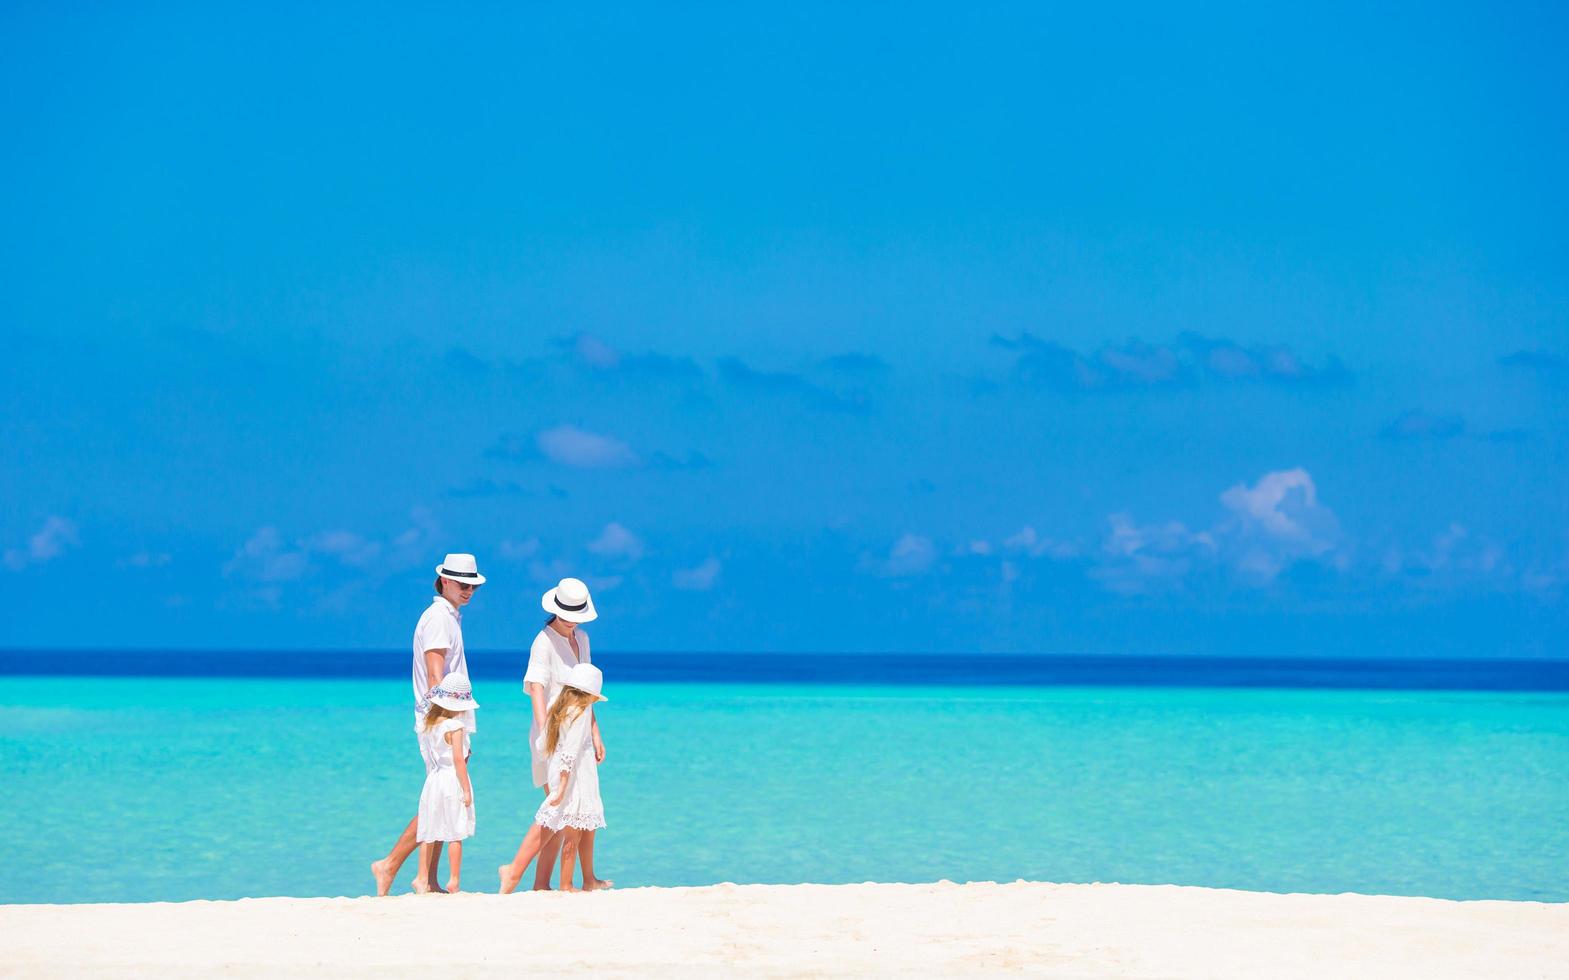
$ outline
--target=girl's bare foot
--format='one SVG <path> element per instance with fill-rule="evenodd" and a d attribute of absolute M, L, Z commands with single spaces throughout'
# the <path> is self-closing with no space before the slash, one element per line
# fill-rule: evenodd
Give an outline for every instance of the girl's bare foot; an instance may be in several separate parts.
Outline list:
<path fill-rule="evenodd" d="M 512 871 L 512 865 L 501 865 L 498 870 L 500 882 L 500 894 L 511 894 L 517 886 L 521 878 L 521 872 Z"/>
<path fill-rule="evenodd" d="M 412 889 L 415 894 L 423 895 L 432 893 L 431 885 L 427 881 L 417 878 L 413 882 Z"/>
<path fill-rule="evenodd" d="M 613 880 L 599 879 L 595 878 L 585 882 L 582 891 L 607 890 L 613 888 Z"/>
<path fill-rule="evenodd" d="M 460 891 L 458 878 L 452 877 L 446 882 L 445 889 L 448 893 L 456 893 Z"/>
<path fill-rule="evenodd" d="M 576 893 L 583 890 L 571 885 L 564 885 L 559 888 L 559 891 L 567 893 Z"/>
<path fill-rule="evenodd" d="M 372 863 L 371 868 L 376 884 L 376 896 L 388 896 L 394 880 L 393 873 L 389 867 L 386 859 L 382 859 Z"/>

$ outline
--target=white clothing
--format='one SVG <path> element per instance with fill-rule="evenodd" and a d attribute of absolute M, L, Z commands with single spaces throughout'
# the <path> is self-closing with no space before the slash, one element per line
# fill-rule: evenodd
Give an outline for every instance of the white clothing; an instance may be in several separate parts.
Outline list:
<path fill-rule="evenodd" d="M 467 752 L 467 738 L 463 718 L 442 719 L 434 728 L 421 734 L 425 755 L 436 763 L 428 773 L 419 803 L 417 822 L 417 841 L 421 843 L 440 841 L 446 842 L 463 840 L 473 835 L 475 826 L 474 806 L 463 804 L 463 791 L 454 767 L 454 752 Z M 450 745 L 445 737 L 450 731 L 459 733 Z"/>
<path fill-rule="evenodd" d="M 562 774 L 566 773 L 566 791 L 560 802 L 552 807 L 548 800 L 537 810 L 534 821 L 553 831 L 568 827 L 584 830 L 595 830 L 606 826 L 597 776 L 597 766 L 592 737 L 592 708 L 586 708 L 561 734 L 555 750 L 547 759 L 551 796 L 559 788 Z M 545 740 L 543 735 L 538 739 L 537 748 L 543 752 Z"/>
<path fill-rule="evenodd" d="M 570 640 L 548 625 L 536 637 L 531 646 L 529 660 L 523 684 L 537 683 L 543 685 L 547 716 L 550 707 L 563 688 L 567 672 L 577 663 L 591 663 L 589 635 L 581 627 L 575 631 L 579 652 L 575 657 Z M 542 730 L 538 723 L 531 723 L 529 739 L 531 744 L 533 782 L 535 786 L 545 786 L 548 776 L 546 765 L 547 759 L 540 741 Z"/>
<path fill-rule="evenodd" d="M 428 675 L 425 658 L 426 651 L 444 649 L 443 676 L 459 671 L 468 674 L 461 628 L 461 613 L 447 600 L 438 594 L 420 618 L 413 636 L 413 665 L 412 676 L 415 701 L 415 729 L 418 733 L 422 729 L 424 715 L 430 706 L 426 694 L 433 685 Z M 475 711 L 462 712 L 465 729 L 471 734 L 477 731 L 474 719 Z"/>

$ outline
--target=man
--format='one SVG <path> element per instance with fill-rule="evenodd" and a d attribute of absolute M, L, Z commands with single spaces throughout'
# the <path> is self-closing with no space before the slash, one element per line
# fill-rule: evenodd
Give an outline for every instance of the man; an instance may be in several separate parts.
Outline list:
<path fill-rule="evenodd" d="M 470 554 L 448 554 L 436 571 L 434 586 L 437 594 L 418 622 L 414 633 L 412 675 L 414 698 L 414 728 L 417 735 L 429 706 L 428 694 L 446 675 L 456 672 L 468 673 L 461 629 L 461 609 L 471 601 L 475 591 L 486 579 L 478 573 L 475 557 Z M 416 848 L 417 815 L 408 824 L 386 857 L 371 864 L 379 897 L 387 895 L 403 863 Z M 414 881 L 414 891 L 421 893 L 445 891 L 436 882 L 436 866 L 440 859 L 441 844 L 437 843 L 428 878 Z M 473 711 L 465 716 L 465 727 L 471 735 L 476 729 Z M 435 761 L 427 756 L 421 739 L 421 752 L 428 775 Z"/>

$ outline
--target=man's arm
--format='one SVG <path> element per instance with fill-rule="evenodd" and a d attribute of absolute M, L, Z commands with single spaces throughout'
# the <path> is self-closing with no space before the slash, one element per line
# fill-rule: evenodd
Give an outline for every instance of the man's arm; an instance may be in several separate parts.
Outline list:
<path fill-rule="evenodd" d="M 429 687 L 439 686 L 445 675 L 445 657 L 447 652 L 446 648 L 428 650 L 424 652 L 424 657 L 427 668 L 427 675 L 429 679 Z"/>

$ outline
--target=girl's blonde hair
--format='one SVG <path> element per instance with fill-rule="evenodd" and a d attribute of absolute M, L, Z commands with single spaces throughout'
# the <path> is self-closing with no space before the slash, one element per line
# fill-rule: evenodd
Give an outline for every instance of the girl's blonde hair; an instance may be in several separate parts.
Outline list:
<path fill-rule="evenodd" d="M 458 713 L 444 707 L 439 704 L 432 702 L 422 721 L 423 730 L 430 730 L 442 720 L 458 717 Z"/>
<path fill-rule="evenodd" d="M 561 733 L 581 712 L 593 704 L 597 699 L 587 692 L 571 687 L 564 687 L 549 711 L 546 722 L 546 753 L 553 753 L 558 744 Z M 568 718 L 569 713 L 573 718 Z"/>

